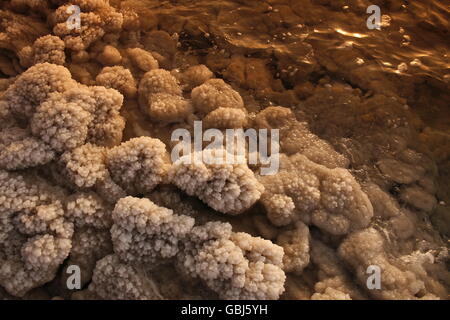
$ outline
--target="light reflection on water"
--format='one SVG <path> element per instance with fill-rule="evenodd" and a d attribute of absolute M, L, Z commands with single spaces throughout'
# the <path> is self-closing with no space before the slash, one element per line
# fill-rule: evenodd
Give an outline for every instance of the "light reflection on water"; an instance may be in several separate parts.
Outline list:
<path fill-rule="evenodd" d="M 379 3 L 384 1 L 348 0 L 345 6 L 338 6 L 344 2 L 322 0 L 318 1 L 308 1 L 298 0 L 290 3 L 295 16 L 283 15 L 279 18 L 265 19 L 265 15 L 275 17 L 279 12 L 257 12 L 256 4 L 245 3 L 249 8 L 230 12 L 227 18 L 236 22 L 229 25 L 222 25 L 217 20 L 217 28 L 228 43 L 235 47 L 258 50 L 275 50 L 289 54 L 300 63 L 313 64 L 312 57 L 334 49 L 350 50 L 354 49 L 362 55 L 357 57 L 369 64 L 377 65 L 381 71 L 419 77 L 430 77 L 446 86 L 450 83 L 450 60 L 448 55 L 450 22 L 450 2 L 440 0 L 390 1 L 390 6 L 381 6 L 381 30 L 368 30 L 366 22 L 370 15 L 365 12 L 370 2 Z M 312 44 L 312 53 L 302 52 L 299 46 Z M 274 25 L 278 21 L 283 27 Z M 195 7 L 195 11 L 199 9 L 198 3 Z M 289 29 L 289 37 L 285 34 Z"/>
<path fill-rule="evenodd" d="M 379 64 L 383 71 L 387 72 L 400 73 L 398 65 L 405 64 L 409 75 L 428 76 L 446 83 L 450 83 L 450 60 L 448 54 L 448 48 L 450 43 L 448 39 L 450 11 L 450 5 L 445 6 L 442 1 L 426 1 L 426 4 L 416 1 L 411 11 L 408 6 L 397 12 L 383 12 L 391 17 L 390 23 L 379 30 L 368 30 L 364 25 L 353 18 L 347 21 L 331 22 L 329 26 L 314 28 L 307 38 L 309 40 L 322 42 L 331 48 L 344 49 L 351 47 L 362 48 L 365 55 L 364 60 L 373 60 Z"/>

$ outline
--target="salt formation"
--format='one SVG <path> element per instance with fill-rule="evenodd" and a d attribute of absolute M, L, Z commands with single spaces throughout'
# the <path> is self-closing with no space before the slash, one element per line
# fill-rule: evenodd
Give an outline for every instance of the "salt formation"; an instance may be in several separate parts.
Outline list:
<path fill-rule="evenodd" d="M 389 67 L 416 60 L 414 40 L 446 38 L 445 15 L 439 5 L 425 11 L 420 1 L 409 4 L 407 13 L 391 1 L 378 1 L 394 17 L 385 34 L 358 30 L 367 2 L 351 0 L 346 10 L 333 1 L 276 1 L 272 4 L 226 0 L 217 8 L 209 1 L 200 0 L 182 9 L 172 1 L 161 8 L 151 0 L 96 1 L 80 0 L 13 0 L 0 3 L 0 298 L 109 299 L 447 299 L 450 282 L 448 263 L 450 156 L 448 130 L 448 79 L 442 73 L 441 53 L 407 66 L 401 73 Z M 226 148 L 200 149 L 173 162 L 171 134 L 177 128 L 193 133 L 195 121 L 202 121 L 203 129 L 233 129 L 280 130 L 280 169 L 272 175 L 261 175 L 258 164 L 198 162 L 194 160 L 228 156 Z M 377 265 L 381 271 L 381 290 L 367 287 L 367 269 Z M 82 289 L 67 288 L 68 270 L 72 265 L 80 267 Z M 71 29 L 69 5 L 80 7 L 80 28 Z M 399 46 L 398 39 L 406 39 L 405 29 L 412 34 L 421 30 L 422 34 Z M 328 28 L 322 17 L 331 17 L 343 28 Z M 398 29 L 397 20 L 407 24 Z"/>

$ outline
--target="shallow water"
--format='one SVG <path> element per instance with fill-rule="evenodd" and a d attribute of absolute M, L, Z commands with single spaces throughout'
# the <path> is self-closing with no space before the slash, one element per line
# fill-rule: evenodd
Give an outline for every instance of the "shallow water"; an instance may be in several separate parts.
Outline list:
<path fill-rule="evenodd" d="M 306 80 L 321 68 L 328 74 L 340 77 L 354 86 L 369 90 L 400 93 L 433 126 L 443 126 L 448 129 L 448 92 L 450 81 L 450 58 L 448 54 L 449 44 L 448 38 L 450 11 L 444 1 L 326 1 L 182 1 L 155 1 L 147 0 L 139 3 L 139 7 L 157 12 L 159 24 L 164 30 L 178 32 L 185 44 L 200 51 L 217 45 L 234 53 L 242 53 L 250 56 L 273 57 L 275 65 L 288 56 L 292 64 L 278 67 L 279 76 L 288 82 L 302 78 Z M 441 100 L 422 107 L 424 101 L 411 99 L 411 88 L 398 88 L 405 84 L 419 84 L 424 82 L 428 85 L 428 90 L 437 91 L 444 95 Z M 370 15 L 365 12 L 370 4 L 381 4 L 381 30 L 369 30 L 366 23 Z M 371 84 L 366 80 L 372 77 L 392 83 L 388 85 Z M 121 1 L 133 7 L 137 6 L 136 1 Z M 359 79 L 358 70 L 365 73 L 363 79 Z M 438 112 L 440 116 L 430 116 L 429 112 Z M 327 60 L 331 57 L 332 63 Z"/>
<path fill-rule="evenodd" d="M 322 275 L 321 263 L 314 260 L 312 250 L 320 247 L 319 242 L 326 244 L 333 256 L 348 236 L 366 230 L 371 248 L 359 247 L 362 261 L 366 252 L 378 254 L 381 262 L 401 266 L 411 263 L 413 271 L 440 297 L 446 297 L 450 281 L 444 269 L 450 229 L 450 60 L 448 55 L 450 6 L 443 1 L 347 0 L 179 0 L 167 1 L 145 0 L 111 0 L 107 13 L 135 11 L 132 19 L 137 26 L 123 27 L 118 34 L 102 34 L 82 50 L 69 47 L 67 36 L 58 34 L 64 41 L 61 51 L 65 56 L 62 62 L 75 81 L 87 86 L 102 85 L 98 77 L 109 66 L 120 66 L 130 71 L 129 88 L 111 86 L 124 94 L 124 103 L 120 102 L 121 114 L 126 121 L 124 132 L 111 146 L 141 136 L 160 139 L 170 151 L 170 137 L 174 129 L 189 127 L 195 119 L 206 119 L 207 115 L 196 105 L 193 89 L 209 79 L 203 79 L 198 83 L 186 76 L 190 67 L 202 65 L 209 73 L 231 85 L 228 90 L 243 98 L 233 105 L 242 104 L 243 120 L 239 127 L 265 125 L 282 130 L 284 165 L 293 154 L 299 156 L 273 185 L 269 179 L 264 186 L 271 199 L 281 195 L 292 202 L 295 220 L 279 225 L 270 218 L 272 208 L 262 198 L 235 216 L 218 212 L 198 195 L 191 198 L 165 180 L 161 190 L 128 191 L 151 199 L 179 214 L 191 214 L 199 225 L 211 220 L 229 222 L 235 232 L 245 232 L 277 243 L 298 226 L 297 221 L 306 224 L 298 232 L 302 239 L 293 239 L 289 254 L 306 253 L 305 270 L 287 271 L 286 291 L 281 298 L 310 299 Z M 49 13 L 57 7 L 55 0 L 43 11 L 31 11 L 18 0 L 12 14 L 9 5 L 0 3 L 2 21 L 0 30 L 0 95 L 27 69 L 26 53 L 37 37 L 51 33 L 55 22 Z M 140 86 L 151 68 L 164 68 L 180 91 L 178 98 L 186 103 L 188 115 L 175 120 L 171 117 L 171 101 L 159 109 L 159 114 L 152 114 L 151 86 Z M 336 193 L 320 190 L 324 195 L 317 207 L 307 208 L 309 187 L 302 179 L 318 179 L 323 171 L 331 176 L 340 170 L 356 181 L 352 184 L 331 180 L 328 184 L 319 179 L 317 185 L 337 189 Z M 183 297 L 185 288 L 175 268 L 165 268 L 155 276 L 168 296 Z M 61 184 L 71 192 L 73 187 L 60 181 L 58 170 L 50 161 L 35 171 L 51 183 Z M 148 69 L 137 66 L 128 50 L 140 48 L 159 65 Z M 371 214 L 367 221 L 354 229 L 330 230 L 323 226 L 328 222 L 347 227 L 357 222 L 360 206 Z M 374 4 L 381 6 L 380 30 L 367 28 L 368 7 Z M 321 168 L 312 177 L 301 161 L 304 156 Z M 114 183 L 107 168 L 100 184 Z M 354 272 L 343 282 L 358 283 L 358 272 Z M 429 288 L 413 292 L 412 298 L 421 298 Z M 269 106 L 288 107 L 269 109 L 267 119 L 261 116 Z M 238 188 L 220 190 L 219 199 L 231 191 Z M 139 159 L 129 167 L 139 167 L 144 161 Z M 340 273 L 345 276 L 351 268 L 346 265 Z M 428 259 L 432 260 L 427 270 L 421 268 Z M 336 257 L 332 269 L 344 261 Z M 400 282 L 404 278 L 399 272 L 393 279 Z M 202 290 L 200 296 L 211 297 L 210 292 Z M 29 127 L 27 118 L 17 124 Z M 182 290 L 173 294 L 172 286 Z M 105 244 L 110 240 L 106 229 Z M 410 284 L 400 283 L 401 290 Z"/>

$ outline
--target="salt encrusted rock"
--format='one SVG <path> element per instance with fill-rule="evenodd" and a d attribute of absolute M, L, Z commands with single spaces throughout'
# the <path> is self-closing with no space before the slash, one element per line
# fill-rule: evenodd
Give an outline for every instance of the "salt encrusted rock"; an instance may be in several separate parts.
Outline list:
<path fill-rule="evenodd" d="M 50 95 L 36 110 L 31 120 L 31 129 L 32 133 L 50 145 L 55 151 L 60 152 L 68 151 L 81 146 L 87 142 L 102 146 L 112 147 L 122 140 L 122 133 L 125 123 L 119 112 L 123 101 L 123 96 L 116 90 L 103 87 L 89 87 L 79 86 L 61 93 L 57 92 Z"/>
<path fill-rule="evenodd" d="M 109 150 L 106 157 L 106 165 L 111 175 L 112 180 L 115 182 L 130 194 L 146 193 L 152 191 L 157 185 L 163 181 L 167 172 L 169 165 L 169 161 L 165 146 L 160 140 L 147 137 L 134 138 L 120 145 Z"/>
<path fill-rule="evenodd" d="M 284 248 L 283 267 L 284 272 L 292 272 L 296 274 L 301 274 L 304 268 L 309 265 L 310 259 L 309 253 L 310 247 L 309 241 L 310 235 L 308 227 L 303 222 L 297 222 L 294 229 L 281 232 L 277 239 L 276 244 Z"/>
<path fill-rule="evenodd" d="M 69 196 L 66 201 L 66 215 L 67 219 L 73 222 L 76 227 L 91 227 L 99 229 L 109 229 L 112 224 L 112 213 L 113 207 L 107 203 L 94 192 L 86 192 L 82 193 L 76 193 Z"/>
<path fill-rule="evenodd" d="M 379 299 L 416 299 L 420 297 L 425 299 L 429 298 L 434 299 L 438 298 L 433 293 L 428 292 L 423 281 L 413 272 L 404 266 L 402 271 L 402 265 L 389 257 L 385 251 L 383 239 L 377 230 L 369 228 L 354 233 L 348 236 L 341 244 L 338 250 L 339 255 L 356 273 L 357 278 L 363 286 L 367 280 L 367 267 L 374 265 L 378 266 L 382 272 L 381 283 L 381 290 L 370 290 L 370 294 Z"/>
<path fill-rule="evenodd" d="M 284 290 L 285 275 L 282 269 L 283 249 L 269 241 L 243 233 L 232 233 L 230 224 L 211 222 L 193 228 L 185 244 L 185 250 L 179 253 L 177 257 L 180 271 L 192 277 L 199 278 L 211 289 L 218 293 L 221 298 L 228 299 L 278 299 Z"/>
<path fill-rule="evenodd" d="M 54 17 L 56 24 L 53 29 L 54 34 L 64 40 L 66 48 L 75 51 L 80 51 L 89 48 L 91 44 L 103 37 L 107 33 L 117 33 L 121 31 L 123 23 L 123 15 L 119 12 L 107 2 L 99 1 L 72 0 L 70 4 L 61 5 L 56 11 Z M 75 5 L 79 6 L 81 13 L 80 18 L 82 22 L 80 28 L 72 27 L 68 22 L 72 11 L 68 9 L 70 5 Z"/>
<path fill-rule="evenodd" d="M 203 84 L 193 89 L 191 95 L 193 104 L 196 111 L 203 114 L 207 114 L 212 111 L 219 108 L 244 108 L 244 104 L 242 98 L 239 93 L 232 89 L 232 87 L 220 79 L 210 79 Z"/>
<path fill-rule="evenodd" d="M 111 238 L 109 230 L 101 230 L 89 227 L 85 228 L 77 228 L 72 239 L 72 248 L 67 262 L 66 267 L 63 271 L 63 275 L 62 280 L 63 286 L 67 286 L 68 277 L 72 274 L 67 272 L 67 266 L 79 266 L 81 279 L 80 284 L 82 288 L 91 281 L 94 268 L 99 260 L 113 252 Z"/>
<path fill-rule="evenodd" d="M 31 127 L 33 134 L 49 144 L 55 151 L 60 152 L 73 149 L 82 145 L 86 141 L 88 134 L 88 126 L 92 119 L 92 115 L 77 104 L 75 103 L 63 103 L 61 94 L 55 94 L 50 96 L 48 100 L 38 107 L 31 123 Z"/>
<path fill-rule="evenodd" d="M 259 177 L 259 181 L 264 185 L 265 191 L 261 198 L 261 202 L 266 209 L 269 220 L 277 226 L 287 225 L 296 220 L 300 220 L 313 224 L 325 232 L 337 235 L 342 235 L 368 226 L 373 215 L 373 208 L 367 196 L 353 177 L 346 169 L 339 168 L 331 169 L 313 162 L 299 153 L 290 157 L 280 154 L 280 169 L 277 174 Z"/>
<path fill-rule="evenodd" d="M 149 99 L 149 103 L 146 112 L 150 118 L 154 121 L 160 121 L 166 123 L 176 122 L 180 122 L 187 118 L 192 112 L 192 107 L 190 101 L 185 99 L 181 96 L 171 94 L 163 93 L 157 93 L 152 95 Z"/>
<path fill-rule="evenodd" d="M 196 65 L 190 67 L 181 74 L 180 79 L 181 77 L 181 82 L 184 86 L 183 90 L 191 91 L 192 89 L 201 85 L 213 77 L 214 74 L 204 65 Z"/>
<path fill-rule="evenodd" d="M 69 151 L 67 151 L 61 155 L 59 161 L 63 169 L 63 173 L 72 184 L 79 188 L 88 188 L 93 187 L 96 183 L 105 179 L 108 174 L 105 164 L 106 151 L 105 148 L 96 146 L 88 143 Z"/>
<path fill-rule="evenodd" d="M 144 270 L 121 262 L 115 254 L 106 256 L 106 257 L 98 261 L 94 270 L 92 280 L 89 286 L 89 291 L 93 292 L 97 296 L 103 299 L 114 300 L 153 300 L 162 298 L 158 292 L 155 285 L 145 272 Z"/>
<path fill-rule="evenodd" d="M 46 164 L 55 158 L 55 153 L 49 146 L 39 139 L 32 136 L 28 130 L 17 127 L 10 127 L 0 131 L 0 169 L 15 170 L 20 169 L 24 169 Z"/>
<path fill-rule="evenodd" d="M 169 72 L 163 69 L 155 69 L 146 73 L 141 80 L 139 86 L 139 104 L 142 111 L 149 116 L 152 121 L 161 121 L 165 123 L 176 122 L 180 122 L 187 118 L 192 112 L 191 102 L 183 98 L 181 88 L 177 79 Z"/>
<path fill-rule="evenodd" d="M 223 213 L 235 215 L 241 213 L 252 206 L 260 197 L 264 189 L 262 185 L 258 182 L 253 173 L 245 163 L 237 164 L 226 164 L 227 151 L 223 149 L 206 149 L 202 151 L 197 151 L 192 154 L 183 156 L 174 163 L 169 172 L 169 178 L 172 183 L 191 196 L 196 196 L 212 208 Z M 207 163 L 214 158 L 221 159 L 217 164 L 209 164 Z"/>
<path fill-rule="evenodd" d="M 37 176 L 26 174 L 10 173 L 0 170 L 0 285 L 11 294 L 17 297 L 22 297 L 31 290 L 41 286 L 54 278 L 59 267 L 68 256 L 71 248 L 71 239 L 73 232 L 73 224 L 64 219 L 64 213 L 61 201 L 64 195 L 60 190 L 51 187 Z"/>
<path fill-rule="evenodd" d="M 113 211 L 113 219 L 114 223 L 111 229 L 111 234 L 115 252 L 122 261 L 133 264 L 141 264 L 149 268 L 165 262 L 169 259 L 175 257 L 179 251 L 179 243 L 187 236 L 194 224 L 194 219 L 187 216 L 173 214 L 172 210 L 163 207 L 159 207 L 149 200 L 130 197 L 119 199 Z"/>
<path fill-rule="evenodd" d="M 410 165 L 394 159 L 383 159 L 378 162 L 378 166 L 383 174 L 388 178 L 398 183 L 407 184 L 413 183 L 421 178 L 425 172 L 425 171 L 422 167 Z"/>
<path fill-rule="evenodd" d="M 13 114 L 23 118 L 30 118 L 34 113 L 37 107 L 47 99 L 51 93 L 58 92 L 63 92 L 76 86 L 76 82 L 72 80 L 70 72 L 64 67 L 46 63 L 41 63 L 30 68 L 20 75 L 13 85 L 9 87 L 4 96 Z"/>
<path fill-rule="evenodd" d="M 247 117 L 247 113 L 245 109 L 225 108 L 218 108 L 211 112 L 203 118 L 203 126 L 206 128 L 229 129 L 238 128 L 244 128 L 247 124 L 248 120 Z"/>
<path fill-rule="evenodd" d="M 65 47 L 64 41 L 63 41 L 58 37 L 49 35 L 38 38 L 34 43 L 33 46 L 34 60 L 34 64 L 43 63 L 47 62 L 48 63 L 59 65 L 64 65 L 66 56 L 64 51 Z"/>
<path fill-rule="evenodd" d="M 254 122 L 256 127 L 260 129 L 279 129 L 279 134 L 280 152 L 290 155 L 297 153 L 301 153 L 313 162 L 320 164 L 332 169 L 338 167 L 346 168 L 349 164 L 348 159 L 339 153 L 327 142 L 321 139 L 310 131 L 307 124 L 297 120 L 293 112 L 289 108 L 279 107 L 268 107 L 257 114 Z"/>
<path fill-rule="evenodd" d="M 432 212 L 436 205 L 437 201 L 434 195 L 428 193 L 422 188 L 416 185 L 411 186 L 403 187 L 400 193 L 400 198 L 407 203 L 415 208 L 428 212 Z"/>
<path fill-rule="evenodd" d="M 121 66 L 115 66 L 113 67 L 107 67 L 103 68 L 101 72 L 97 75 L 96 79 L 96 83 L 107 88 L 111 88 L 115 89 L 121 93 L 128 98 L 134 98 L 137 92 L 137 88 L 135 80 L 133 76 L 129 70 Z"/>
<path fill-rule="evenodd" d="M 133 64 L 134 65 L 142 71 L 147 72 L 155 69 L 159 69 L 159 65 L 157 60 L 155 59 L 151 53 L 147 51 L 140 48 L 130 48 L 125 52 L 127 52 L 130 59 Z"/>

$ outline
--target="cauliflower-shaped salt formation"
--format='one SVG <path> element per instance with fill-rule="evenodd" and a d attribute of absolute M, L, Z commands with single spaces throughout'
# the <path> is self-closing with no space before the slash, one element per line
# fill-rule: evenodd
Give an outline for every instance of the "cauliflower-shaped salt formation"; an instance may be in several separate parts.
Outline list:
<path fill-rule="evenodd" d="M 121 187 L 112 180 L 111 176 L 108 172 L 104 179 L 97 181 L 95 188 L 96 193 L 102 198 L 109 203 L 114 205 L 118 200 L 126 196 L 128 194 Z"/>
<path fill-rule="evenodd" d="M 123 96 L 116 90 L 103 87 L 87 87 L 79 86 L 79 87 L 60 93 L 54 93 L 49 96 L 47 100 L 38 107 L 31 121 L 31 129 L 34 135 L 39 137 L 45 142 L 49 144 L 55 151 L 60 152 L 71 150 L 80 146 L 87 142 L 102 146 L 112 146 L 121 141 L 125 123 L 119 112 L 123 101 Z"/>
<path fill-rule="evenodd" d="M 97 182 L 105 179 L 108 174 L 105 163 L 106 155 L 106 151 L 104 147 L 99 147 L 89 143 L 88 143 L 69 151 L 67 151 L 61 155 L 59 161 L 63 168 L 63 173 L 72 184 L 79 188 L 89 188 L 94 186 Z"/>
<path fill-rule="evenodd" d="M 182 97 L 182 91 L 176 78 L 169 72 L 163 69 L 155 69 L 146 73 L 140 82 L 139 87 L 139 103 L 141 110 L 153 120 L 167 122 L 180 122 L 192 113 L 191 103 Z"/>
<path fill-rule="evenodd" d="M 203 118 L 203 126 L 206 128 L 229 129 L 238 128 L 242 128 L 246 126 L 247 122 L 247 113 L 245 109 L 225 108 L 221 107 L 216 109 L 208 114 Z"/>
<path fill-rule="evenodd" d="M 96 262 L 107 255 L 112 253 L 113 251 L 110 234 L 109 230 L 101 230 L 88 227 L 86 228 L 77 228 L 74 233 L 72 240 L 72 247 L 69 258 L 67 262 L 67 266 L 75 265 L 80 267 L 81 283 L 82 287 L 88 283 L 92 278 L 93 271 L 96 265 Z M 69 274 L 65 270 L 63 272 L 62 282 L 66 285 Z"/>
<path fill-rule="evenodd" d="M 115 252 L 121 260 L 130 263 L 138 263 L 143 264 L 147 267 L 153 266 L 166 260 L 172 258 L 179 252 L 179 242 L 185 238 L 193 226 L 195 222 L 193 218 L 186 216 L 173 214 L 172 210 L 158 206 L 149 200 L 130 197 L 127 197 L 119 200 L 114 209 L 113 214 L 113 219 L 114 223 L 111 232 L 112 239 Z"/>
<path fill-rule="evenodd" d="M 106 165 L 114 182 L 115 182 L 130 194 L 148 193 L 154 189 L 158 184 L 162 182 L 167 172 L 169 164 L 169 160 L 164 143 L 157 139 L 146 137 L 134 138 L 118 146 L 111 149 L 107 152 Z"/>
<path fill-rule="evenodd" d="M 120 52 L 115 46 L 110 45 L 106 45 L 102 47 L 93 49 L 96 51 L 99 50 L 100 52 L 97 56 L 96 58 L 98 62 L 105 66 L 114 66 L 120 64 L 122 60 L 122 56 Z"/>
<path fill-rule="evenodd" d="M 109 1 L 95 0 L 96 1 L 86 0 L 72 0 L 71 2 L 60 7 L 56 11 L 54 17 L 56 24 L 53 29 L 53 32 L 62 39 L 64 40 L 66 48 L 76 51 L 86 50 L 91 44 L 100 39 L 106 34 L 111 33 L 117 33 L 121 31 L 123 22 L 123 15 L 115 10 L 109 3 Z M 80 9 L 80 19 L 81 23 L 78 29 L 76 25 L 70 25 L 71 17 L 74 11 L 68 10 L 71 5 L 77 5 Z"/>
<path fill-rule="evenodd" d="M 126 50 L 126 52 L 132 64 L 140 70 L 144 72 L 148 72 L 155 69 L 159 69 L 159 64 L 157 60 L 155 59 L 151 53 L 143 49 L 139 48 L 130 48 Z"/>
<path fill-rule="evenodd" d="M 323 243 L 313 238 L 310 244 L 311 248 L 310 252 L 311 262 L 317 272 L 317 276 L 319 280 L 314 286 L 315 292 L 310 299 L 334 299 L 354 299 L 359 300 L 367 298 L 353 282 L 352 277 L 348 272 L 334 250 Z"/>
<path fill-rule="evenodd" d="M 112 214 L 113 206 L 105 201 L 93 192 L 85 192 L 83 193 L 77 193 L 69 196 L 66 201 L 66 218 L 74 223 L 75 227 L 75 231 L 72 241 L 72 248 L 67 265 L 76 265 L 80 267 L 81 273 L 81 285 L 88 283 L 91 279 L 93 270 L 97 261 L 113 251 L 110 233 L 110 228 L 112 224 Z M 63 272 L 63 281 L 67 281 L 67 273 Z"/>
<path fill-rule="evenodd" d="M 60 200 L 62 196 L 61 191 L 52 188 L 35 175 L 22 175 L 0 171 L 0 283 L 11 295 L 22 297 L 29 291 L 50 281 L 54 278 L 59 267 L 69 254 L 71 247 L 71 239 L 73 232 L 73 225 L 65 220 L 63 207 Z"/>
<path fill-rule="evenodd" d="M 83 193 L 78 193 L 68 196 L 66 203 L 66 218 L 74 223 L 75 227 L 92 227 L 98 229 L 109 229 L 112 224 L 112 212 L 113 208 L 94 192 L 87 192 Z"/>
<path fill-rule="evenodd" d="M 196 196 L 212 208 L 220 212 L 233 215 L 239 214 L 251 207 L 260 197 L 264 189 L 255 177 L 253 173 L 248 167 L 246 163 L 228 164 L 226 160 L 233 157 L 223 149 L 205 149 L 179 158 L 172 166 L 169 171 L 169 178 L 172 183 L 191 196 Z M 208 164 L 215 162 L 215 164 Z"/>
<path fill-rule="evenodd" d="M 277 238 L 276 243 L 284 249 L 283 268 L 284 272 L 292 272 L 296 274 L 301 274 L 304 268 L 309 265 L 310 259 L 309 252 L 310 246 L 309 241 L 310 235 L 308 227 L 303 223 L 299 221 L 296 224 L 294 229 L 282 232 Z"/>
<path fill-rule="evenodd" d="M 92 119 L 92 115 L 86 111 L 78 104 L 74 102 L 67 103 L 64 99 L 64 95 L 60 93 L 55 93 L 50 95 L 49 99 L 38 107 L 31 121 L 31 129 L 34 135 L 40 138 L 46 143 L 50 145 L 56 152 L 63 152 L 66 150 L 70 150 L 82 145 L 86 141 L 88 134 L 88 126 Z"/>
<path fill-rule="evenodd" d="M 11 134 L 7 134 L 2 144 L 6 144 L 2 156 L 6 158 L 14 157 L 17 158 L 6 167 L 9 169 L 18 169 L 45 164 L 53 158 L 53 151 L 60 153 L 73 149 L 82 145 L 86 142 L 107 146 L 112 146 L 121 141 L 125 123 L 119 112 L 123 101 L 123 96 L 115 90 L 102 87 L 85 87 L 77 84 L 71 77 L 70 73 L 66 68 L 47 63 L 42 63 L 34 66 L 25 71 L 8 89 L 3 96 L 4 100 L 0 103 L 1 117 L 6 120 L 13 116 L 30 123 L 31 133 L 35 136 L 25 136 L 25 130 L 19 129 L 10 129 L 17 132 L 17 138 L 13 139 Z M 7 127 L 14 127 L 14 123 Z M 24 155 L 31 155 L 26 159 Z"/>
<path fill-rule="evenodd" d="M 209 68 L 201 64 L 202 65 L 197 65 L 189 67 L 188 69 L 183 72 L 180 76 L 181 83 L 183 84 L 183 89 L 186 91 L 191 91 L 192 89 L 201 85 L 213 77 L 214 75 Z"/>
<path fill-rule="evenodd" d="M 69 89 L 77 86 L 76 81 L 72 79 L 69 71 L 62 66 L 46 63 L 42 63 L 31 67 L 20 75 L 17 79 L 8 89 L 3 97 L 8 104 L 11 111 L 15 116 L 26 119 L 30 118 L 34 113 L 37 107 L 47 99 L 49 95 L 55 92 L 63 92 Z"/>
<path fill-rule="evenodd" d="M 297 153 L 301 153 L 312 161 L 330 168 L 341 167 L 348 167 L 349 161 L 343 156 L 334 150 L 330 144 L 311 133 L 306 123 L 298 121 L 293 113 L 289 108 L 279 107 L 269 107 L 257 114 L 255 121 L 256 127 L 260 129 L 280 129 L 280 151 L 289 155 Z"/>
<path fill-rule="evenodd" d="M 164 93 L 158 93 L 150 96 L 149 100 L 149 106 L 147 110 L 147 113 L 152 120 L 164 122 L 168 123 L 173 122 L 180 122 L 187 118 L 192 113 L 192 109 L 190 101 L 185 99 L 181 96 Z"/>
<path fill-rule="evenodd" d="M 283 249 L 267 240 L 253 237 L 245 233 L 233 233 L 229 224 L 217 222 L 209 222 L 202 226 L 194 227 L 184 245 L 185 249 L 178 254 L 177 258 L 180 271 L 192 277 L 199 278 L 211 289 L 218 293 L 220 298 L 227 299 L 278 299 L 284 290 L 285 275 L 282 269 Z"/>
<path fill-rule="evenodd" d="M 436 299 L 437 298 L 433 293 L 428 291 L 421 279 L 417 277 L 415 273 L 407 269 L 402 271 L 401 264 L 394 259 L 391 259 L 385 249 L 385 243 L 382 237 L 378 231 L 372 228 L 368 228 L 351 234 L 340 245 L 338 251 L 339 255 L 355 272 L 357 278 L 362 286 L 366 285 L 368 275 L 366 271 L 369 266 L 374 265 L 379 267 L 381 272 L 381 289 L 368 291 L 375 299 L 414 299 L 421 298 L 425 299 L 430 298 Z"/>
<path fill-rule="evenodd" d="M 154 282 L 147 275 L 142 268 L 132 266 L 121 262 L 117 255 L 109 255 L 98 261 L 94 270 L 92 280 L 89 286 L 88 290 L 92 292 L 97 296 L 103 299 L 114 300 L 151 300 L 162 299 Z"/>
<path fill-rule="evenodd" d="M 262 176 L 258 179 L 264 186 L 266 191 L 260 199 L 266 210 L 269 220 L 274 224 L 278 226 L 286 225 L 296 220 L 301 220 L 307 223 L 311 223 L 323 230 L 334 235 L 342 235 L 367 226 L 373 215 L 373 208 L 366 194 L 362 191 L 360 186 L 350 173 L 345 169 L 340 168 L 330 169 L 324 166 L 314 163 L 302 154 L 298 153 L 289 157 L 283 154 L 280 155 L 280 170 L 276 175 L 268 176 Z"/>
<path fill-rule="evenodd" d="M 64 42 L 59 37 L 50 35 L 46 35 L 37 39 L 33 44 L 34 64 L 45 63 L 45 62 L 57 65 L 63 65 L 65 62 L 65 51 L 64 53 L 65 46 Z"/>
<path fill-rule="evenodd" d="M 121 66 L 115 66 L 113 67 L 106 67 L 102 69 L 102 70 L 96 78 L 96 83 L 107 88 L 111 88 L 115 89 L 121 93 L 128 98 L 134 98 L 137 92 L 137 88 L 135 80 L 133 76 L 129 70 Z"/>
<path fill-rule="evenodd" d="M 92 114 L 93 118 L 92 122 L 88 125 L 88 134 L 87 141 L 100 146 L 111 147 L 121 143 L 123 131 L 125 127 L 125 119 L 119 114 L 123 103 L 123 97 L 116 89 L 110 89 L 100 86 L 88 87 L 89 93 L 78 92 L 74 91 L 74 101 L 82 101 L 86 99 L 94 99 L 93 103 L 86 104 L 83 108 L 88 108 Z"/>
<path fill-rule="evenodd" d="M 326 283 L 320 283 L 320 285 L 316 284 L 315 289 L 316 289 L 316 293 L 315 293 L 311 296 L 311 300 L 352 300 L 349 294 L 329 286 L 326 286 L 329 284 L 325 282 Z"/>
<path fill-rule="evenodd" d="M 0 130 L 2 130 L 13 127 L 17 125 L 17 123 L 9 107 L 8 103 L 4 100 L 0 100 Z"/>
<path fill-rule="evenodd" d="M 148 196 L 149 199 L 157 205 L 171 209 L 176 214 L 182 215 L 186 215 L 192 217 L 196 219 L 196 224 L 204 223 L 210 220 L 205 221 L 206 216 L 202 216 L 201 212 L 193 206 L 193 204 L 184 197 L 175 186 L 169 185 L 165 185 L 159 187 L 150 194 Z"/>
<path fill-rule="evenodd" d="M 0 131 L 0 169 L 13 170 L 29 168 L 45 164 L 51 161 L 55 155 L 54 151 L 46 144 L 38 138 L 32 136 L 28 130 L 17 127 L 12 127 Z"/>
<path fill-rule="evenodd" d="M 391 218 L 397 216 L 400 212 L 400 207 L 396 200 L 390 195 L 386 192 L 382 190 L 379 186 L 373 183 L 366 183 L 363 187 L 373 206 L 374 216 L 379 217 L 383 219 Z"/>
<path fill-rule="evenodd" d="M 141 107 L 145 109 L 147 105 L 148 99 L 151 95 L 158 93 L 165 93 L 180 96 L 182 92 L 181 88 L 177 80 L 169 71 L 162 69 L 155 69 L 146 73 L 141 80 L 139 86 L 139 96 Z"/>
<path fill-rule="evenodd" d="M 239 93 L 221 79 L 210 79 L 203 84 L 193 89 L 191 93 L 192 102 L 196 111 L 205 115 L 219 108 L 235 108 L 240 109 L 244 108 L 244 103 L 242 98 Z"/>

